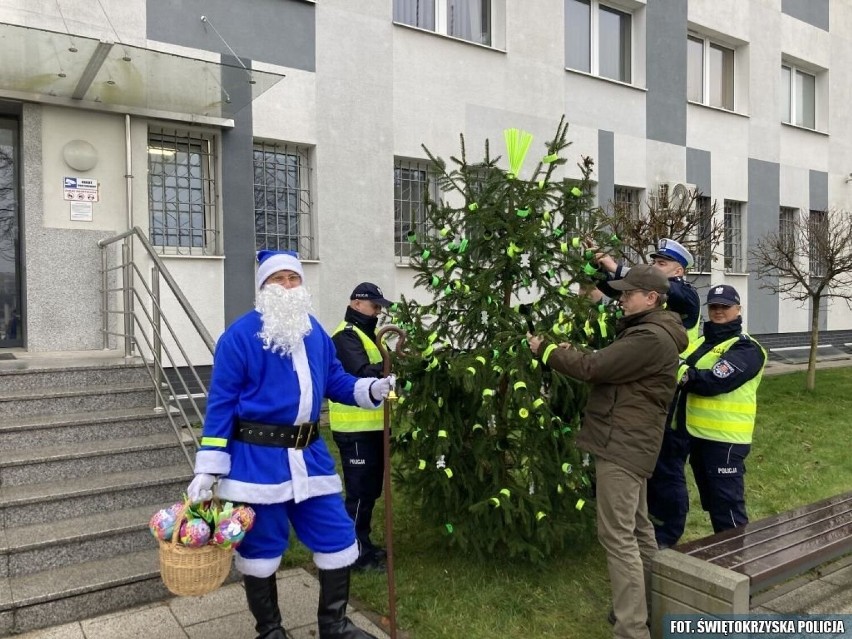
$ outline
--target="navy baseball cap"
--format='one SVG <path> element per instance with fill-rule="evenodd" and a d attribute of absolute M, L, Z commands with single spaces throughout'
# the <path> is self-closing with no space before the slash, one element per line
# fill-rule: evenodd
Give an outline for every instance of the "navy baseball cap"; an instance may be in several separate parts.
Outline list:
<path fill-rule="evenodd" d="M 731 306 L 740 305 L 740 297 L 735 288 L 729 285 L 722 284 L 722 285 L 711 286 L 707 296 L 707 305 L 720 305 Z"/>
<path fill-rule="evenodd" d="M 660 240 L 656 253 L 651 253 L 650 257 L 654 258 L 658 257 L 678 262 L 685 269 L 691 268 L 694 262 L 693 256 L 689 250 L 677 241 L 667 238 Z"/>
<path fill-rule="evenodd" d="M 385 308 L 390 306 L 391 302 L 384 297 L 380 288 L 375 284 L 368 282 L 363 282 L 354 289 L 349 300 L 363 300 L 375 303 Z"/>

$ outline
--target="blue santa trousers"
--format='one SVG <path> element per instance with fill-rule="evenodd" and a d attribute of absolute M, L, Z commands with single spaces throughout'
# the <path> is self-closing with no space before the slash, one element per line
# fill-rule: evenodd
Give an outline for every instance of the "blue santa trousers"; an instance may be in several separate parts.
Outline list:
<path fill-rule="evenodd" d="M 359 557 L 353 522 L 346 511 L 341 493 L 311 497 L 298 503 L 293 501 L 271 504 L 250 504 L 256 514 L 254 525 L 236 549 L 236 567 L 241 573 L 257 577 L 266 577 L 274 574 L 289 543 L 290 524 L 300 541 L 314 553 L 314 561 L 318 568 L 328 570 L 345 567 L 351 564 Z"/>

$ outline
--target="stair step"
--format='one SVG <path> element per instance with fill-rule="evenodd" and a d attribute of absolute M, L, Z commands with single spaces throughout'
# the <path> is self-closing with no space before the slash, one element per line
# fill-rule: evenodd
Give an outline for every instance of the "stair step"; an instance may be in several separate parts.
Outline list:
<path fill-rule="evenodd" d="M 65 480 L 95 474 L 154 468 L 158 466 L 177 464 L 186 457 L 174 433 L 163 433 L 148 436 L 116 439 L 109 439 L 56 446 L 6 451 L 0 461 L 0 485 L 9 487 L 31 483 Z M 184 445 L 191 443 L 187 434 Z"/>
<path fill-rule="evenodd" d="M 7 487 L 0 485 L 0 514 L 8 525 L 21 526 L 42 523 L 82 516 L 91 513 L 104 512 L 133 507 L 146 503 L 172 503 L 178 500 L 193 476 L 190 465 L 185 461 L 181 464 L 164 467 L 105 474 L 63 481 Z"/>
<path fill-rule="evenodd" d="M 177 501 L 177 496 L 173 501 L 148 504 L 120 510 L 100 512 L 96 514 L 48 523 L 6 528 L 6 548 L 0 548 L 0 555 L 7 554 L 6 560 L 0 567 L 0 577 L 14 577 L 83 562 L 103 559 L 127 553 L 155 548 L 157 543 L 148 528 L 148 522 L 155 512 Z"/>
<path fill-rule="evenodd" d="M 151 385 L 150 377 L 143 364 L 126 364 L 122 363 L 102 364 L 93 364 L 85 366 L 41 366 L 31 367 L 23 360 L 16 360 L 14 368 L 0 367 L 0 385 L 6 390 L 24 390 L 38 388 L 79 388 L 90 386 L 130 383 Z"/>
<path fill-rule="evenodd" d="M 154 391 L 151 385 L 129 384 L 115 384 L 106 386 L 93 386 L 62 389 L 56 388 L 23 390 L 19 389 L 0 392 L 0 417 L 28 417 L 47 414 L 80 413 L 82 412 L 146 406 L 153 407 L 155 402 Z"/>
<path fill-rule="evenodd" d="M 66 444 L 121 437 L 133 432 L 135 436 L 145 436 L 160 433 L 174 433 L 166 414 L 147 407 L 134 408 L 34 416 L 9 419 L 0 424 L 0 449 L 8 451 L 13 449 Z M 179 415 L 173 415 L 180 424 Z"/>

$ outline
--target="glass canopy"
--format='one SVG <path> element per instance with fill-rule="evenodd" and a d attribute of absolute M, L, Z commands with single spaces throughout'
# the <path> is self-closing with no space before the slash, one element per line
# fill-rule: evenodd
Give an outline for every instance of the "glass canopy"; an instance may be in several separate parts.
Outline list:
<path fill-rule="evenodd" d="M 0 96 L 67 99 L 78 101 L 85 107 L 134 112 L 144 111 L 186 119 L 197 117 L 228 119 L 282 79 L 282 74 L 245 69 L 237 62 L 214 62 L 171 54 L 149 49 L 62 33 L 0 23 Z"/>

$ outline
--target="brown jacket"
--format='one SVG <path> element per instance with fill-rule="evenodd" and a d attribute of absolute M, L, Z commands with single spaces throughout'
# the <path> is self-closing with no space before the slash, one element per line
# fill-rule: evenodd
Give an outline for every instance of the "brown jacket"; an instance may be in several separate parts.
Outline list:
<path fill-rule="evenodd" d="M 582 427 L 576 441 L 578 447 L 596 456 L 618 464 L 643 477 L 651 477 L 660 448 L 667 412 L 675 390 L 679 354 L 688 344 L 687 334 L 677 314 L 661 309 L 654 309 L 623 318 L 617 326 L 618 333 L 614 342 L 601 350 L 593 352 L 581 352 L 571 348 L 556 348 L 546 358 L 546 362 L 553 370 L 592 384 L 585 411 Z"/>

